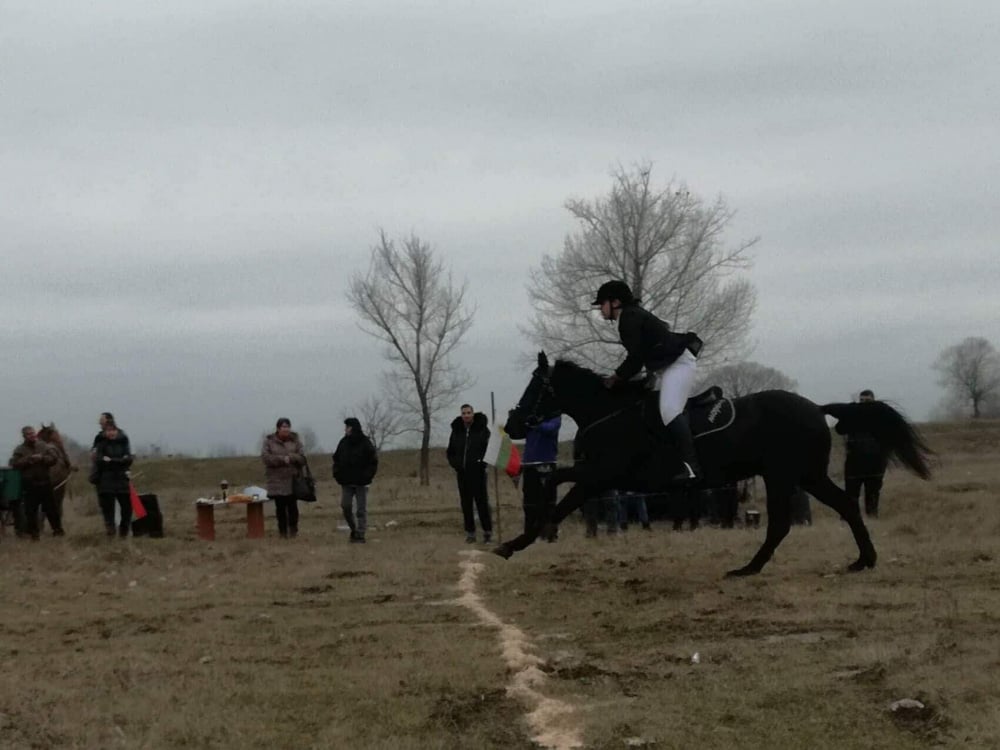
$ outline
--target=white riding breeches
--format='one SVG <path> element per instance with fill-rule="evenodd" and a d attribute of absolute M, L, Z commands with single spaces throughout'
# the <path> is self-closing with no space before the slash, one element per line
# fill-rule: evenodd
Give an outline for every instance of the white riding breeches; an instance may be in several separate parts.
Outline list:
<path fill-rule="evenodd" d="M 668 425 L 675 418 L 682 413 L 694 384 L 697 365 L 697 359 L 689 350 L 685 349 L 681 356 L 673 363 L 660 372 L 658 380 L 659 400 L 659 408 L 664 425 Z"/>

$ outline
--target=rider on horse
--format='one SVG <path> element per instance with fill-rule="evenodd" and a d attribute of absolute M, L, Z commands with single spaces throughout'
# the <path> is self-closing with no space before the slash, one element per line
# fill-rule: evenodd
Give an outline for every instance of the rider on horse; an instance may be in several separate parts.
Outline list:
<path fill-rule="evenodd" d="M 636 375 L 643 366 L 655 380 L 654 389 L 659 391 L 658 403 L 661 417 L 668 437 L 680 455 L 684 470 L 672 478 L 676 482 L 695 482 L 702 476 L 688 419 L 684 409 L 694 383 L 697 356 L 703 344 L 696 334 L 689 332 L 683 334 L 672 332 L 666 323 L 639 305 L 630 288 L 624 281 L 612 280 L 601 285 L 592 304 L 600 307 L 601 314 L 606 320 L 617 321 L 621 342 L 627 350 L 627 356 L 611 376 L 604 379 L 605 385 L 609 388 Z"/>

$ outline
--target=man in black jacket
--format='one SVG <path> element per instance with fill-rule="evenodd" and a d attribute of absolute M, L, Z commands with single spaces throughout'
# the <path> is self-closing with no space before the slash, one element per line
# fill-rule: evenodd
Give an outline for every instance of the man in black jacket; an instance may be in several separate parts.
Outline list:
<path fill-rule="evenodd" d="M 354 543 L 364 543 L 367 526 L 367 494 L 378 468 L 378 456 L 372 441 L 365 435 L 358 419 L 351 417 L 344 420 L 345 428 L 345 435 L 340 441 L 333 455 L 333 477 L 342 488 L 341 506 L 344 517 L 350 529 L 350 541 Z M 354 510 L 356 502 L 356 522 Z"/>
<path fill-rule="evenodd" d="M 492 524 L 487 491 L 486 466 L 483 461 L 490 434 L 487 417 L 482 413 L 475 412 L 470 404 L 462 404 L 460 417 L 453 419 L 447 453 L 448 462 L 456 473 L 467 543 L 476 543 L 476 530 L 473 508 L 475 503 L 483 533 L 483 543 L 490 543 L 492 536 Z"/>
<path fill-rule="evenodd" d="M 694 332 L 680 333 L 672 332 L 666 323 L 639 305 L 630 288 L 624 281 L 612 280 L 601 285 L 592 304 L 600 307 L 601 314 L 606 320 L 617 321 L 620 339 L 628 355 L 611 376 L 605 379 L 605 385 L 610 388 L 620 381 L 629 380 L 643 368 L 656 379 L 661 417 L 669 438 L 679 452 L 683 470 L 671 479 L 675 482 L 694 482 L 700 478 L 701 472 L 688 420 L 684 409 L 695 379 L 697 355 L 703 343 Z"/>
<path fill-rule="evenodd" d="M 878 518 L 880 494 L 888 461 L 888 453 L 874 437 L 867 433 L 855 430 L 846 434 L 845 485 L 845 491 L 854 502 L 859 502 L 862 486 L 864 490 L 864 502 L 866 516 L 874 518 Z M 859 403 L 870 403 L 875 401 L 874 392 L 868 388 L 859 393 Z"/>

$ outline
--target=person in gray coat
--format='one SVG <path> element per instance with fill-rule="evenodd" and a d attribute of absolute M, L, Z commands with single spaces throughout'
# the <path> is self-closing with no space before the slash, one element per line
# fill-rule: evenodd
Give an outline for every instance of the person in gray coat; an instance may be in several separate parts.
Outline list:
<path fill-rule="evenodd" d="M 303 445 L 297 434 L 291 430 L 290 419 L 281 418 L 276 421 L 276 431 L 264 438 L 261 453 L 261 459 L 265 467 L 266 486 L 268 497 L 274 501 L 279 533 L 282 538 L 295 537 L 298 533 L 299 512 L 296 499 L 293 493 L 293 479 L 299 475 L 306 464 L 306 459 Z"/>

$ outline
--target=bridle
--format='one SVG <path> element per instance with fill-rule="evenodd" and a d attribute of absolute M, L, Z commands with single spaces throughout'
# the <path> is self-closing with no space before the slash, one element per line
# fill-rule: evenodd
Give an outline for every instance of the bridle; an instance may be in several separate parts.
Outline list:
<path fill-rule="evenodd" d="M 556 395 L 551 383 L 550 368 L 546 368 L 545 373 L 542 374 L 536 370 L 532 376 L 532 383 L 540 381 L 541 387 L 528 415 L 544 419 L 546 415 L 539 413 L 539 407 L 542 402 L 543 398 L 547 395 L 553 399 Z M 523 404 L 518 403 L 516 408 L 524 412 Z"/>

